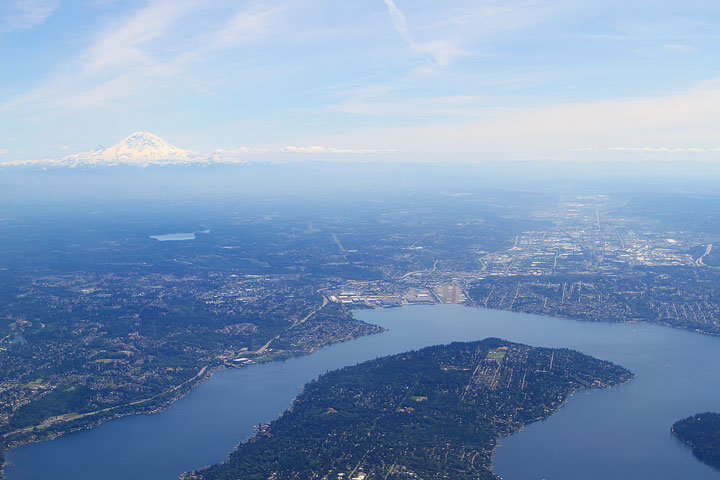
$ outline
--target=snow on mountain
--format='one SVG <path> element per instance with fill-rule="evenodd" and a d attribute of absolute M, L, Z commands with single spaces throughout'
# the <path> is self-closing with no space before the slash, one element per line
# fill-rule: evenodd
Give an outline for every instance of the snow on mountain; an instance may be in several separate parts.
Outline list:
<path fill-rule="evenodd" d="M 147 132 L 135 132 L 118 143 L 108 148 L 97 147 L 91 151 L 66 156 L 56 163 L 68 166 L 93 165 L 130 165 L 139 166 L 162 165 L 192 163 L 206 163 L 210 161 L 209 156 L 196 153 L 176 147 L 158 136 Z"/>

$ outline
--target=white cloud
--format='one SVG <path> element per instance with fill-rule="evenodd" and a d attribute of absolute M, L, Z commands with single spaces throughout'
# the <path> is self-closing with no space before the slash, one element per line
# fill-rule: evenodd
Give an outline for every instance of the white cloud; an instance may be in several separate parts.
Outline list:
<path fill-rule="evenodd" d="M 487 97 L 481 96 L 467 96 L 463 95 L 439 97 L 413 98 L 405 100 L 376 100 L 366 93 L 360 91 L 350 92 L 349 98 L 337 104 L 327 106 L 330 110 L 361 115 L 398 116 L 412 115 L 416 117 L 421 116 L 433 117 L 442 115 L 455 116 L 476 116 L 487 111 Z"/>
<path fill-rule="evenodd" d="M 698 47 L 692 45 L 682 44 L 668 44 L 664 46 L 666 51 L 676 53 L 695 53 L 699 51 Z"/>
<path fill-rule="evenodd" d="M 391 18 L 395 28 L 404 40 L 410 44 L 411 46 L 415 47 L 415 43 L 409 33 L 407 26 L 407 22 L 405 16 L 401 10 L 397 7 L 393 0 L 383 0 L 388 8 Z"/>
<path fill-rule="evenodd" d="M 616 152 L 631 152 L 654 153 L 703 153 L 720 150 L 716 148 L 709 149 L 698 147 L 673 147 L 659 146 L 661 147 L 654 146 L 635 147 L 629 146 L 631 147 L 609 147 L 605 150 Z"/>
<path fill-rule="evenodd" d="M 218 148 L 212 151 L 214 154 L 221 155 L 236 155 L 257 154 L 269 152 L 269 148 L 256 147 L 240 146 L 238 147 L 232 147 L 224 149 Z"/>
<path fill-rule="evenodd" d="M 102 33 L 86 51 L 83 56 L 83 69 L 89 73 L 99 73 L 109 70 L 113 71 L 126 70 L 133 67 L 152 65 L 154 62 L 143 48 L 148 43 L 165 35 L 172 25 L 183 16 L 200 4 L 199 0 L 155 0 L 142 9 L 115 25 L 106 27 Z"/>
<path fill-rule="evenodd" d="M 671 159 L 672 154 L 714 152 L 714 131 L 720 120 L 720 85 L 706 85 L 689 92 L 656 98 L 612 99 L 618 90 L 608 90 L 599 96 L 585 76 L 594 76 L 591 64 L 577 66 L 546 49 L 548 34 L 555 46 L 584 23 L 566 23 L 587 18 L 589 2 L 573 0 L 461 0 L 449 3 L 405 0 L 385 0 L 375 3 L 273 0 L 244 2 L 229 0 L 83 0 L 82 4 L 116 4 L 86 17 L 57 49 L 63 53 L 49 59 L 45 74 L 9 84 L 0 102 L 0 114 L 9 125 L 4 130 L 16 133 L 26 122 L 39 123 L 68 118 L 65 130 L 43 144 L 51 146 L 80 141 L 68 135 L 97 135 L 100 128 L 87 118 L 110 118 L 118 128 L 127 128 L 139 114 L 148 122 L 183 117 L 183 129 L 205 129 L 214 145 L 231 145 L 237 131 L 247 132 L 244 138 L 265 139 L 272 151 L 243 145 L 219 150 L 214 155 L 238 158 L 263 152 L 286 159 L 292 154 L 358 154 L 400 151 L 394 158 L 416 153 L 442 159 L 452 156 L 491 160 L 502 157 L 534 158 L 563 155 L 586 159 L 613 156 L 630 159 L 622 152 L 644 152 Z M 25 7 L 25 26 L 44 21 L 60 0 L 0 0 L 0 35 L 9 5 Z M 636 42 L 678 52 L 691 52 L 698 39 L 670 34 L 651 42 Z M 649 83 L 644 96 L 678 84 L 681 77 L 690 82 L 706 73 L 689 73 L 685 76 Z M 534 62 L 526 54 L 540 48 L 558 62 L 557 67 Z M 622 36 L 629 42 L 644 38 L 642 32 Z M 567 83 L 579 86 L 571 93 L 557 92 Z M 472 49 L 472 61 L 462 62 L 466 49 Z M 43 38 L 53 39 L 54 31 L 43 32 Z M 15 90 L 30 82 L 31 91 Z M 597 102 L 568 99 L 605 98 Z M 384 20 L 385 28 L 378 30 L 377 19 Z M 550 31 L 538 24 L 550 20 Z M 509 85 L 493 85 L 499 78 Z M 613 24 L 600 27 L 615 32 Z"/>
<path fill-rule="evenodd" d="M 312 145 L 308 146 L 284 146 L 281 150 L 286 153 L 318 154 L 324 154 L 328 153 L 337 154 L 365 154 L 388 153 L 394 153 L 396 150 L 368 149 L 352 149 L 320 146 L 316 145 Z"/>
<path fill-rule="evenodd" d="M 535 107 L 477 107 L 475 117 L 438 117 L 433 122 L 420 125 L 386 126 L 355 128 L 344 133 L 325 136 L 317 139 L 319 144 L 374 145 L 380 147 L 391 145 L 401 152 L 398 156 L 409 160 L 457 160 L 475 162 L 503 160 L 533 160 L 547 155 L 556 156 L 566 154 L 569 158 L 598 159 L 623 158 L 624 150 L 659 155 L 663 158 L 674 159 L 681 155 L 720 151 L 703 145 L 716 145 L 720 111 L 716 107 L 720 102 L 720 85 L 716 82 L 707 82 L 698 88 L 681 93 L 653 98 L 639 98 L 570 103 Z M 572 151 L 578 147 L 596 146 L 593 150 Z"/>
<path fill-rule="evenodd" d="M 224 27 L 214 34 L 206 47 L 208 49 L 214 49 L 227 48 L 254 42 L 270 34 L 274 26 L 274 21 L 278 14 L 284 11 L 285 7 L 281 6 L 262 10 L 252 10 L 240 12 L 230 19 Z"/>
<path fill-rule="evenodd" d="M 6 0 L 6 4 L 0 7 L 0 33 L 9 31 L 31 29 L 43 23 L 60 5 L 60 0 Z"/>
<path fill-rule="evenodd" d="M 183 30 L 184 21 L 190 21 L 192 15 L 203 10 L 205 0 L 152 0 L 145 7 L 109 25 L 104 25 L 92 43 L 58 74 L 39 87 L 20 95 L 0 106 L 0 111 L 10 111 L 23 107 L 72 109 L 111 106 L 119 99 L 171 83 L 195 90 L 210 96 L 216 95 L 194 77 L 198 72 L 198 67 L 214 52 L 235 47 L 265 38 L 273 32 L 274 22 L 285 7 L 253 8 L 237 12 L 230 18 L 216 19 L 203 30 Z M 177 35 L 192 41 L 177 41 Z"/>
<path fill-rule="evenodd" d="M 457 42 L 452 40 L 438 40 L 420 43 L 415 41 L 409 31 L 406 18 L 404 14 L 397 6 L 393 0 L 384 0 L 389 12 L 393 24 L 400 37 L 414 50 L 425 57 L 432 68 L 445 68 L 457 57 L 471 53 L 461 48 Z"/>
<path fill-rule="evenodd" d="M 270 149 L 262 147 L 236 146 L 238 147 L 220 148 L 214 149 L 211 157 L 213 162 L 220 163 L 246 163 L 255 159 L 263 159 L 267 158 L 264 154 L 270 153 Z"/>
<path fill-rule="evenodd" d="M 607 147 L 606 150 L 614 152 L 634 152 L 657 153 L 671 153 L 669 152 L 680 153 L 686 151 L 681 148 L 657 147 L 621 147 L 617 146 L 615 147 Z"/>
<path fill-rule="evenodd" d="M 59 146 L 60 151 L 61 150 L 69 150 L 70 147 L 67 145 L 63 145 L 65 144 Z"/>
<path fill-rule="evenodd" d="M 82 108 L 92 106 L 104 106 L 114 99 L 130 94 L 157 68 L 157 62 L 143 49 L 147 43 L 163 36 L 174 22 L 190 11 L 200 1 L 180 0 L 176 1 L 164 0 L 154 0 L 138 11 L 110 25 L 104 25 L 93 41 L 76 59 L 65 66 L 64 72 L 49 79 L 46 83 L 7 102 L 0 107 L 0 111 L 10 111 L 20 107 L 59 108 Z"/>
<path fill-rule="evenodd" d="M 6 154 L 9 153 L 9 150 L 1 148 L 0 149 L 0 155 Z"/>

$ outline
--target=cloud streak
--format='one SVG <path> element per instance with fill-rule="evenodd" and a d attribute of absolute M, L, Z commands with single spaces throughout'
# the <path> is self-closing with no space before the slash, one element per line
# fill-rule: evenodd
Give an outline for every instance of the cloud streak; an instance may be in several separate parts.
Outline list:
<path fill-rule="evenodd" d="M 266 153 L 270 151 L 270 149 L 263 147 L 258 147 L 238 146 L 240 147 L 220 148 L 214 149 L 213 152 L 215 155 L 226 156 L 239 156 L 251 154 L 257 154 Z"/>
<path fill-rule="evenodd" d="M 111 106 L 119 99 L 171 84 L 210 96 L 216 96 L 204 83 L 196 78 L 202 71 L 201 65 L 218 52 L 242 46 L 266 37 L 272 32 L 273 22 L 285 10 L 281 6 L 262 9 L 252 8 L 236 12 L 229 18 L 215 19 L 216 23 L 209 31 L 188 31 L 187 36 L 194 40 L 181 49 L 171 46 L 174 38 L 201 8 L 206 3 L 202 0 L 154 0 L 141 9 L 110 25 L 104 26 L 93 42 L 58 74 L 43 84 L 0 105 L 0 112 L 7 112 L 23 108 L 38 109 L 82 109 Z"/>
<path fill-rule="evenodd" d="M 403 13 L 396 5 L 393 0 L 384 0 L 384 2 L 388 8 L 394 27 L 403 39 L 411 46 L 416 49 L 418 48 L 411 36 L 410 36 L 405 15 Z"/>
<path fill-rule="evenodd" d="M 711 148 L 693 147 L 682 147 L 650 146 L 638 147 L 630 146 L 628 147 L 617 146 L 613 147 L 607 147 L 606 150 L 613 152 L 646 153 L 698 153 L 719 152 L 720 148 L 715 147 Z"/>
<path fill-rule="evenodd" d="M 453 59 L 459 56 L 467 55 L 470 53 L 460 47 L 456 42 L 447 40 L 439 40 L 423 43 L 419 43 L 415 41 L 409 31 L 406 18 L 404 14 L 397 6 L 393 0 L 383 0 L 387 7 L 393 24 L 395 29 L 403 40 L 414 50 L 423 56 L 432 68 L 444 68 L 448 67 Z"/>
<path fill-rule="evenodd" d="M 13 152 L 4 159 L 48 156 L 65 143 L 86 148 L 137 129 L 187 135 L 195 148 L 210 151 L 216 146 L 236 146 L 214 154 L 243 158 L 255 154 L 256 144 L 271 148 L 264 157 L 307 159 L 311 155 L 359 160 L 358 155 L 399 150 L 388 158 L 422 157 L 486 159 L 561 156 L 586 160 L 611 157 L 633 161 L 644 153 L 663 159 L 687 158 L 712 159 L 720 120 L 720 81 L 701 83 L 719 74 L 712 57 L 720 42 L 708 18 L 720 18 L 720 6 L 710 12 L 705 0 L 690 0 L 684 7 L 639 0 L 630 13 L 619 0 L 596 2 L 569 0 L 456 0 L 452 2 L 397 0 L 361 2 L 266 0 L 0 0 L 1 57 L 0 130 L 17 141 L 1 144 Z M 639 49 L 653 50 L 638 62 Z M 3 36 L 3 27 L 20 32 Z"/>
<path fill-rule="evenodd" d="M 88 73 L 95 74 L 107 71 L 117 71 L 135 67 L 152 65 L 154 62 L 142 47 L 152 41 L 164 36 L 173 25 L 181 18 L 201 4 L 198 0 L 180 0 L 176 1 L 156 0 L 141 10 L 113 26 L 109 28 L 110 32 L 99 36 L 92 46 L 83 55 L 83 70 Z"/>
<path fill-rule="evenodd" d="M 226 25 L 215 34 L 213 36 L 211 41 L 205 46 L 204 50 L 212 50 L 233 47 L 255 42 L 265 37 L 271 33 L 273 27 L 273 23 L 279 14 L 287 9 L 283 6 L 279 6 L 266 9 L 254 9 L 240 12 L 230 19 Z"/>
<path fill-rule="evenodd" d="M 24 30 L 34 28 L 41 24 L 60 6 L 60 0 L 5 0 L 8 2 L 2 7 L 0 7 L 0 33 L 5 33 L 17 30 Z"/>
<path fill-rule="evenodd" d="M 708 81 L 703 87 L 675 94 L 655 97 L 579 102 L 533 107 L 477 107 L 477 118 L 437 117 L 431 123 L 416 125 L 369 127 L 326 137 L 321 140 L 330 144 L 354 144 L 393 145 L 403 153 L 403 157 L 428 160 L 435 159 L 481 162 L 504 160 L 530 160 L 562 155 L 579 159 L 621 159 L 627 153 L 647 153 L 669 158 L 683 154 L 699 155 L 720 152 L 715 145 L 717 126 L 720 122 L 720 113 L 715 107 L 720 101 L 720 86 Z M 674 142 L 674 147 L 663 142 Z"/>
<path fill-rule="evenodd" d="M 281 149 L 282 152 L 287 153 L 314 154 L 369 154 L 390 153 L 394 153 L 396 150 L 368 149 L 353 149 L 345 148 L 327 147 L 316 145 L 310 145 L 308 146 L 286 146 Z"/>

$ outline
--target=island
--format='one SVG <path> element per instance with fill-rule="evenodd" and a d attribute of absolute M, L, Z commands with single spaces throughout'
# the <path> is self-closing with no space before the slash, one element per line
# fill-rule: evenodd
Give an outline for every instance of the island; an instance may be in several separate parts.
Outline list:
<path fill-rule="evenodd" d="M 672 433 L 680 440 L 690 446 L 695 457 L 706 464 L 716 469 L 720 470 L 720 413 L 708 412 L 703 413 L 699 413 L 678 421 L 672 427 Z"/>
<path fill-rule="evenodd" d="M 182 475 L 184 480 L 267 479 L 353 479 L 357 480 L 429 478 L 460 479 L 497 479 L 492 472 L 492 457 L 499 438 L 517 431 L 526 424 L 549 417 L 578 389 L 610 387 L 628 381 L 633 375 L 620 366 L 566 349 L 535 348 L 494 338 L 481 341 L 437 346 L 377 359 L 331 372 L 308 384 L 286 413 L 270 424 L 259 426 L 257 434 L 239 446 L 224 463 Z"/>

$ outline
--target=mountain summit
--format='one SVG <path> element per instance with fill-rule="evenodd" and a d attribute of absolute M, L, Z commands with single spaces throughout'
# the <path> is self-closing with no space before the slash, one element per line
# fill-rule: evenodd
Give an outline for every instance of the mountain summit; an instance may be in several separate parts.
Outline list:
<path fill-rule="evenodd" d="M 138 166 L 161 165 L 189 163 L 205 163 L 209 161 L 209 157 L 179 148 L 154 134 L 146 132 L 135 132 L 116 144 L 108 148 L 98 147 L 91 151 L 70 155 L 62 158 L 61 163 L 69 166 L 90 165 L 131 165 Z"/>

